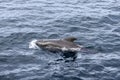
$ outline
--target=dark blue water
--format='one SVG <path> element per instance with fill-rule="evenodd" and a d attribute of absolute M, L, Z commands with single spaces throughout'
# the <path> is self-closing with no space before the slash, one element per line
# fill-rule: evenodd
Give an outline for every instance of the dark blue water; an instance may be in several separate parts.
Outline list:
<path fill-rule="evenodd" d="M 0 0 L 0 80 L 120 80 L 120 0 Z M 58 52 L 55 54 L 40 50 L 30 49 L 28 48 L 30 40 L 37 39 L 53 39 L 64 38 L 68 36 L 74 36 L 78 38 L 76 42 L 93 50 L 84 52 L 79 52 L 75 61 L 66 62 L 63 60 L 56 60 L 61 58 Z M 94 53 L 95 50 L 98 53 Z"/>

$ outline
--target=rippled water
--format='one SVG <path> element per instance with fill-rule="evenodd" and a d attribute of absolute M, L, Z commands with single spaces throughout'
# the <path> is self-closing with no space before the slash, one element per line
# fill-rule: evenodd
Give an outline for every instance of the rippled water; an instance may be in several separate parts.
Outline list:
<path fill-rule="evenodd" d="M 120 24 L 120 1 L 118 0 L 61 0 L 0 0 L 0 57 L 0 80 L 120 80 Z M 78 53 L 77 58 L 74 62 L 66 62 L 63 60 L 56 60 L 61 58 L 60 54 L 58 53 L 55 54 L 40 50 L 29 49 L 28 46 L 30 41 L 34 39 L 41 39 L 64 38 L 68 36 L 74 36 L 78 38 L 77 43 L 78 43 L 93 50 L 98 51 L 94 55 L 92 51 L 80 52 Z"/>

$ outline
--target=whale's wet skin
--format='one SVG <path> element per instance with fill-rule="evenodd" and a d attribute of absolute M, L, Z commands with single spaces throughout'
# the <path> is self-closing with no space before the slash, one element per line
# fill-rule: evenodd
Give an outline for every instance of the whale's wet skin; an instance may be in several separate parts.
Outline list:
<path fill-rule="evenodd" d="M 77 45 L 74 41 L 78 39 L 74 37 L 67 37 L 69 38 L 61 39 L 48 39 L 34 40 L 30 42 L 29 47 L 30 48 L 36 48 L 34 49 L 39 48 L 40 48 L 44 50 L 47 50 L 54 53 L 60 53 L 61 51 L 61 53 L 64 58 L 68 58 L 71 57 L 75 59 L 76 57 L 77 52 L 81 50 L 83 47 L 78 44 Z"/>
<path fill-rule="evenodd" d="M 36 48 L 40 47 L 40 48 L 48 50 L 53 52 L 57 52 L 61 51 L 64 52 L 64 51 L 68 52 L 66 51 L 71 52 L 76 52 L 81 50 L 82 46 L 79 45 L 74 43 L 74 39 L 75 40 L 77 39 L 73 37 L 69 37 L 71 38 L 61 39 L 56 40 L 58 39 L 44 39 L 33 41 L 32 40 L 29 46 L 29 48 L 32 48 L 33 45 L 33 49 L 35 46 Z"/>
<path fill-rule="evenodd" d="M 0 0 L 0 80 L 120 80 L 120 0 Z M 64 51 L 68 50 L 73 51 L 77 51 L 77 58 L 73 61 L 65 62 L 66 56 L 69 57 L 75 55 L 73 54 L 65 53 L 61 56 L 59 52 L 53 53 L 48 50 L 58 51 L 60 50 Z M 72 39 L 64 39 L 70 36 L 73 36 L 77 38 L 76 42 Z M 28 46 L 30 42 L 33 46 Z M 84 47 L 81 50 L 81 45 Z M 34 47 L 37 49 L 30 49 Z M 37 45 L 33 44 L 37 42 Z M 40 40 L 45 39 L 42 41 Z M 79 46 L 77 46 L 80 45 L 80 49 Z"/>

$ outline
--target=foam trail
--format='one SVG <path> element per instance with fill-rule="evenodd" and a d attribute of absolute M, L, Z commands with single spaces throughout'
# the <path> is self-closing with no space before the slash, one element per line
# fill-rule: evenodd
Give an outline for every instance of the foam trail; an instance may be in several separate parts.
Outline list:
<path fill-rule="evenodd" d="M 32 40 L 29 44 L 29 48 L 36 49 L 40 48 L 36 45 L 37 40 L 35 39 L 36 40 Z"/>

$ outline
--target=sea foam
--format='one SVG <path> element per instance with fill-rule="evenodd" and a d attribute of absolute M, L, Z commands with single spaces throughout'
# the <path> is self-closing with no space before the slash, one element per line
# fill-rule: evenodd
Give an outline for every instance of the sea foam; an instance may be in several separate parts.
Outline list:
<path fill-rule="evenodd" d="M 36 49 L 40 48 L 36 45 L 37 40 L 35 39 L 33 40 L 29 43 L 29 48 Z"/>

